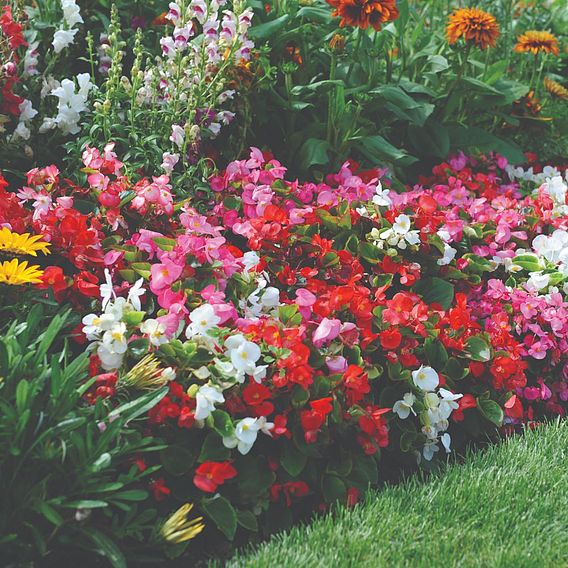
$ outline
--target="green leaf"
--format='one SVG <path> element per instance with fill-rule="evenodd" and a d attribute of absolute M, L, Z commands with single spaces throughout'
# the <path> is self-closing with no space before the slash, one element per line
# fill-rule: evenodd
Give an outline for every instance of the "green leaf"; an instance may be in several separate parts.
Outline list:
<path fill-rule="evenodd" d="M 423 300 L 429 304 L 438 304 L 445 310 L 449 309 L 454 299 L 454 285 L 451 283 L 437 277 L 430 277 L 417 282 L 413 288 L 414 292 L 422 296 Z"/>
<path fill-rule="evenodd" d="M 248 530 L 254 532 L 258 532 L 258 523 L 257 518 L 252 511 L 246 510 L 238 510 L 237 513 L 237 521 L 239 525 Z"/>
<path fill-rule="evenodd" d="M 324 475 L 322 482 L 322 491 L 326 502 L 331 503 L 338 501 L 346 501 L 347 491 L 345 483 L 342 479 L 334 475 Z"/>
<path fill-rule="evenodd" d="M 96 546 L 98 552 L 104 556 L 111 564 L 115 568 L 127 568 L 127 562 L 122 552 L 113 540 L 103 533 L 89 526 L 81 531 L 84 535 L 91 539 Z"/>
<path fill-rule="evenodd" d="M 103 508 L 108 507 L 108 502 L 100 500 L 94 500 L 85 499 L 81 500 L 78 500 L 65 503 L 60 506 L 64 508 L 68 508 L 79 509 L 77 508 L 88 509 Z"/>
<path fill-rule="evenodd" d="M 234 432 L 234 427 L 232 419 L 230 415 L 226 412 L 222 410 L 216 410 L 212 412 L 212 414 L 214 423 L 213 427 L 216 432 L 222 437 L 226 438 L 232 436 Z"/>
<path fill-rule="evenodd" d="M 191 450 L 184 446 L 176 445 L 170 445 L 160 453 L 161 461 L 166 471 L 172 475 L 176 476 L 180 476 L 186 473 L 191 469 L 195 462 L 196 458 L 195 454 Z"/>
<path fill-rule="evenodd" d="M 478 398 L 477 401 L 478 406 L 482 415 L 497 426 L 501 426 L 503 422 L 504 414 L 503 410 L 498 403 L 492 400 Z"/>
<path fill-rule="evenodd" d="M 417 153 L 424 156 L 432 156 L 443 159 L 448 155 L 450 148 L 450 138 L 446 127 L 436 121 L 429 119 L 422 127 L 415 125 L 409 125 L 408 132 L 409 139 Z"/>
<path fill-rule="evenodd" d="M 206 461 L 224 461 L 230 458 L 230 450 L 223 445 L 221 437 L 216 432 L 210 432 L 204 440 L 198 460 L 201 464 Z"/>
<path fill-rule="evenodd" d="M 201 505 L 204 512 L 215 524 L 220 531 L 230 540 L 232 540 L 235 534 L 237 527 L 237 514 L 234 508 L 228 500 L 221 496 L 217 497 L 202 499 Z"/>
<path fill-rule="evenodd" d="M 248 32 L 249 37 L 257 42 L 261 42 L 275 36 L 287 23 L 290 17 L 287 13 L 278 18 L 252 27 Z"/>
<path fill-rule="evenodd" d="M 300 157 L 300 167 L 305 171 L 315 165 L 326 165 L 329 161 L 328 151 L 329 149 L 329 143 L 324 140 L 313 138 L 308 138 L 304 143 L 299 151 Z"/>
<path fill-rule="evenodd" d="M 428 361 L 433 368 L 438 369 L 442 369 L 446 364 L 448 360 L 448 354 L 443 344 L 437 339 L 431 338 L 427 338 L 424 345 Z"/>
<path fill-rule="evenodd" d="M 52 507 L 46 502 L 39 502 L 38 508 L 42 515 L 50 522 L 56 526 L 61 526 L 64 522 L 63 517 Z"/>
<path fill-rule="evenodd" d="M 300 451 L 294 444 L 288 443 L 286 445 L 280 462 L 283 468 L 293 477 L 297 477 L 303 470 L 307 462 L 307 456 Z"/>
<path fill-rule="evenodd" d="M 359 146 L 360 151 L 369 159 L 374 162 L 380 162 L 384 160 L 395 163 L 400 166 L 408 166 L 418 161 L 416 157 L 410 155 L 394 146 L 380 135 L 375 135 L 366 137 L 361 139 Z"/>
<path fill-rule="evenodd" d="M 466 342 L 465 352 L 471 359 L 475 361 L 486 362 L 490 361 L 491 357 L 491 348 L 487 341 L 482 338 L 477 336 L 474 336 L 469 338 Z"/>
<path fill-rule="evenodd" d="M 382 261 L 382 257 L 383 253 L 374 245 L 368 242 L 360 242 L 358 248 L 360 256 L 367 261 L 373 264 L 377 264 Z"/>

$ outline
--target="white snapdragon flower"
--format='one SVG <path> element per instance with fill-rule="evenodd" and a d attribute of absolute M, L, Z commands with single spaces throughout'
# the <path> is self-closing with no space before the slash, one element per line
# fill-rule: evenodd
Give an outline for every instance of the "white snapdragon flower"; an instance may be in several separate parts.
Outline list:
<path fill-rule="evenodd" d="M 184 129 L 180 126 L 175 123 L 172 127 L 172 132 L 169 139 L 179 148 L 182 149 L 184 144 L 185 137 L 185 133 Z"/>
<path fill-rule="evenodd" d="M 196 396 L 196 404 L 195 419 L 199 420 L 203 420 L 209 417 L 209 416 L 215 409 L 215 404 L 222 404 L 225 400 L 222 392 L 213 386 L 207 385 L 203 385 L 198 389 Z"/>
<path fill-rule="evenodd" d="M 65 48 L 72 44 L 75 36 L 78 30 L 77 29 L 63 30 L 64 29 L 55 31 L 54 37 L 52 43 L 54 50 L 56 54 L 61 52 Z"/>
<path fill-rule="evenodd" d="M 39 53 L 37 49 L 39 45 L 39 41 L 36 41 L 29 44 L 24 57 L 24 67 L 22 75 L 25 77 L 29 77 L 34 76 L 40 74 L 37 68 L 38 62 L 38 57 Z"/>
<path fill-rule="evenodd" d="M 189 338 L 206 335 L 208 331 L 216 327 L 222 319 L 215 313 L 213 306 L 207 303 L 205 303 L 192 311 L 189 316 L 191 322 L 186 330 L 186 336 Z"/>
<path fill-rule="evenodd" d="M 164 152 L 162 156 L 162 162 L 161 166 L 164 171 L 167 175 L 171 175 L 180 158 L 180 155 L 176 153 Z"/>
<path fill-rule="evenodd" d="M 412 377 L 414 382 L 417 387 L 425 391 L 433 391 L 439 384 L 439 376 L 437 372 L 431 367 L 427 366 L 421 366 L 419 369 L 412 372 Z"/>
<path fill-rule="evenodd" d="M 62 0 L 61 3 L 62 8 L 65 22 L 72 29 L 77 23 L 83 23 L 83 20 L 81 16 L 79 6 L 75 2 L 75 0 Z"/>

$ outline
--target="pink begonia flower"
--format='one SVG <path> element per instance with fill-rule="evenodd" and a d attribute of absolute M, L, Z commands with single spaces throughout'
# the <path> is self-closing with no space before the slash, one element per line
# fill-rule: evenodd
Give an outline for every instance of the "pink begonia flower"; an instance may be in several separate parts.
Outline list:
<path fill-rule="evenodd" d="M 89 175 L 87 179 L 89 186 L 93 189 L 102 191 L 106 189 L 110 181 L 110 178 L 99 172 L 97 172 Z"/>
<path fill-rule="evenodd" d="M 331 191 L 324 191 L 319 194 L 317 200 L 318 205 L 323 206 L 327 205 L 330 206 L 338 204 L 338 196 Z"/>
<path fill-rule="evenodd" d="M 508 226 L 503 224 L 499 224 L 496 228 L 495 238 L 495 242 L 500 243 L 498 244 L 503 244 L 509 241 L 511 237 L 511 231 Z"/>
<path fill-rule="evenodd" d="M 211 284 L 203 289 L 200 293 L 201 296 L 206 302 L 211 304 L 223 302 L 225 301 L 225 293 L 222 291 L 216 289 L 215 285 Z"/>
<path fill-rule="evenodd" d="M 56 199 L 56 201 L 57 205 L 63 208 L 68 209 L 72 208 L 74 204 L 74 198 L 71 196 L 64 196 Z"/>
<path fill-rule="evenodd" d="M 542 400 L 547 400 L 551 398 L 552 396 L 552 392 L 548 386 L 544 383 L 543 379 L 539 379 L 538 382 L 540 386 L 540 395 Z"/>
<path fill-rule="evenodd" d="M 183 271 L 183 267 L 175 263 L 166 257 L 164 257 L 161 264 L 152 265 L 151 270 L 150 289 L 151 287 L 152 292 L 156 293 L 170 286 L 177 280 Z"/>
<path fill-rule="evenodd" d="M 176 292 L 172 291 L 168 286 L 158 292 L 157 295 L 158 303 L 162 308 L 171 310 L 173 306 L 178 304 L 183 305 L 186 299 L 185 293 L 181 290 Z"/>
<path fill-rule="evenodd" d="M 338 374 L 343 373 L 347 370 L 348 366 L 347 361 L 343 356 L 335 356 L 333 357 L 327 357 L 325 361 L 328 368 L 331 373 Z"/>
<path fill-rule="evenodd" d="M 121 251 L 110 250 L 110 251 L 106 253 L 103 260 L 104 260 L 104 264 L 107 266 L 111 266 L 113 265 L 121 259 L 123 258 L 125 253 Z"/>
<path fill-rule="evenodd" d="M 163 316 L 157 317 L 156 320 L 165 327 L 165 335 L 170 339 L 175 335 L 179 328 L 181 322 L 184 318 L 182 314 L 170 312 Z"/>
<path fill-rule="evenodd" d="M 541 392 L 539 388 L 537 387 L 525 387 L 523 393 L 524 398 L 530 401 L 540 400 L 541 396 Z"/>
<path fill-rule="evenodd" d="M 538 314 L 537 306 L 538 308 L 538 303 L 529 299 L 521 305 L 520 308 L 521 313 L 525 318 L 530 319 Z"/>
<path fill-rule="evenodd" d="M 265 163 L 264 157 L 262 151 L 255 147 L 251 147 L 250 158 L 246 162 L 246 168 L 258 168 Z"/>
<path fill-rule="evenodd" d="M 538 360 L 541 360 L 545 358 L 547 354 L 547 346 L 542 342 L 538 341 L 533 343 L 529 350 L 529 355 Z"/>
<path fill-rule="evenodd" d="M 310 319 L 312 312 L 312 307 L 315 303 L 317 299 L 314 294 L 305 289 L 298 289 L 296 292 L 296 303 L 299 307 L 299 311 L 302 316 L 304 320 Z"/>
<path fill-rule="evenodd" d="M 154 243 L 154 238 L 165 236 L 161 233 L 145 229 L 140 229 L 139 233 L 134 242 L 135 246 L 140 250 L 149 254 L 151 259 L 160 248 Z"/>
<path fill-rule="evenodd" d="M 343 343 L 348 346 L 352 347 L 358 342 L 359 336 L 359 331 L 357 327 L 354 323 L 350 322 L 346 322 L 341 325 L 340 334 L 340 338 Z"/>
<path fill-rule="evenodd" d="M 324 343 L 329 342 L 338 337 L 341 329 L 341 322 L 337 319 L 333 319 L 323 318 L 322 320 L 313 334 L 312 339 L 313 343 L 316 348 L 322 347 Z"/>

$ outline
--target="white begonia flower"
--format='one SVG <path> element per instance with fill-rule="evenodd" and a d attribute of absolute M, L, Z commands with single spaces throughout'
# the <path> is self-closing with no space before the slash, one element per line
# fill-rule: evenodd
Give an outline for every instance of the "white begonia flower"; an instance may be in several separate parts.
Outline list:
<path fill-rule="evenodd" d="M 395 219 L 395 223 L 391 226 L 394 232 L 399 235 L 403 235 L 407 234 L 410 230 L 411 226 L 411 221 L 409 217 L 404 214 L 399 214 Z"/>
<path fill-rule="evenodd" d="M 105 283 L 100 285 L 99 289 L 102 301 L 102 305 L 103 311 L 111 300 L 111 299 L 116 297 L 114 291 L 112 279 L 110 272 L 106 267 L 104 271 L 105 277 Z"/>
<path fill-rule="evenodd" d="M 527 281 L 527 287 L 535 289 L 539 291 L 547 287 L 549 283 L 550 279 L 550 274 L 544 274 L 541 272 L 529 272 L 530 277 Z"/>
<path fill-rule="evenodd" d="M 441 399 L 439 403 L 439 413 L 442 420 L 447 420 L 450 416 L 453 411 L 459 408 L 459 405 L 456 401 L 462 398 L 464 394 L 454 393 L 443 388 L 439 388 L 439 394 Z"/>
<path fill-rule="evenodd" d="M 225 346 L 228 351 L 228 355 L 232 364 L 236 370 L 249 375 L 253 374 L 256 367 L 256 363 L 260 357 L 261 351 L 258 345 L 245 339 L 243 335 L 238 334 L 230 337 L 225 341 Z"/>
<path fill-rule="evenodd" d="M 162 371 L 161 375 L 164 379 L 165 380 L 169 382 L 173 381 L 176 377 L 176 373 L 174 369 L 171 367 L 167 367 Z"/>
<path fill-rule="evenodd" d="M 258 432 L 261 431 L 267 435 L 271 435 L 270 431 L 275 424 L 267 422 L 266 417 L 254 418 L 248 417 L 239 421 L 235 428 L 235 435 L 223 438 L 223 443 L 226 447 L 231 449 L 237 447 L 238 451 L 243 455 L 247 454 L 253 446 L 258 436 Z"/>
<path fill-rule="evenodd" d="M 423 455 L 425 460 L 430 461 L 432 460 L 435 453 L 439 451 L 439 447 L 435 441 L 431 440 L 427 441 L 423 449 Z"/>
<path fill-rule="evenodd" d="M 119 368 L 122 364 L 124 357 L 124 353 L 111 352 L 103 343 L 99 343 L 97 351 L 97 354 L 101 362 L 102 368 L 106 371 L 111 371 Z"/>
<path fill-rule="evenodd" d="M 437 260 L 437 265 L 442 266 L 449 265 L 456 256 L 457 250 L 446 243 L 444 243 L 444 253 L 443 257 Z"/>
<path fill-rule="evenodd" d="M 409 392 L 404 395 L 402 400 L 397 401 L 393 406 L 392 410 L 398 415 L 400 419 L 405 419 L 409 416 L 411 412 L 416 416 L 416 412 L 414 411 L 413 406 L 416 400 L 415 396 Z"/>
<path fill-rule="evenodd" d="M 195 336 L 203 336 L 210 330 L 216 327 L 222 319 L 215 313 L 213 306 L 206 303 L 193 310 L 189 316 L 191 322 L 186 330 L 186 335 L 189 339 Z"/>
<path fill-rule="evenodd" d="M 145 279 L 141 278 L 136 281 L 134 285 L 129 289 L 127 299 L 129 303 L 133 306 L 135 310 L 140 311 L 141 309 L 141 304 L 140 297 L 144 295 L 146 290 L 142 286 Z"/>
<path fill-rule="evenodd" d="M 198 389 L 196 396 L 196 402 L 195 419 L 202 420 L 208 418 L 211 412 L 215 410 L 215 404 L 222 404 L 225 400 L 222 392 L 213 386 L 207 385 L 203 385 Z"/>
<path fill-rule="evenodd" d="M 260 384 L 262 380 L 266 378 L 267 374 L 267 370 L 268 366 L 266 365 L 260 365 L 255 368 L 252 374 L 252 377 L 254 381 Z"/>
<path fill-rule="evenodd" d="M 52 43 L 54 50 L 56 54 L 61 52 L 66 47 L 73 43 L 76 34 L 78 30 L 76 29 L 72 29 L 70 30 L 59 30 L 55 32 L 54 37 Z"/>
<path fill-rule="evenodd" d="M 140 330 L 143 334 L 147 335 L 152 345 L 159 346 L 167 342 L 168 340 L 165 334 L 166 326 L 154 319 L 148 319 L 140 324 Z"/>
<path fill-rule="evenodd" d="M 372 201 L 375 205 L 389 207 L 392 205 L 392 201 L 389 197 L 390 190 L 384 190 L 380 181 L 379 180 L 376 190 L 375 194 L 372 199 Z"/>
<path fill-rule="evenodd" d="M 245 271 L 249 271 L 258 265 L 260 261 L 259 255 L 254 251 L 248 251 L 242 256 L 240 260 L 244 267 Z"/>
<path fill-rule="evenodd" d="M 446 453 L 450 453 L 451 451 L 451 437 L 449 433 L 444 433 L 441 437 L 441 441 Z"/>
<path fill-rule="evenodd" d="M 117 321 L 113 314 L 104 313 L 99 316 L 95 314 L 88 314 L 82 318 L 83 327 L 82 330 L 90 341 L 98 340 L 102 332 L 110 330 Z"/>
<path fill-rule="evenodd" d="M 437 372 L 432 368 L 428 366 L 422 366 L 417 370 L 412 372 L 412 377 L 414 382 L 417 387 L 425 391 L 433 391 L 439 384 L 439 376 Z"/>
<path fill-rule="evenodd" d="M 264 307 L 268 308 L 272 308 L 276 307 L 280 304 L 279 291 L 276 287 L 268 287 L 261 296 L 260 301 Z"/>
<path fill-rule="evenodd" d="M 128 344 L 126 336 L 127 329 L 125 322 L 118 322 L 113 325 L 111 329 L 107 331 L 103 334 L 102 341 L 103 346 L 111 353 L 122 354 L 127 351 Z"/>

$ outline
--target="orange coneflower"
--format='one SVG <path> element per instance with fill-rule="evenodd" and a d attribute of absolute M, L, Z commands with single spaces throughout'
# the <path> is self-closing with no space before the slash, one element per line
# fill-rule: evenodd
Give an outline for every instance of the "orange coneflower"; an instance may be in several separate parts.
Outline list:
<path fill-rule="evenodd" d="M 559 48 L 558 41 L 555 36 L 548 32 L 544 31 L 536 31 L 532 30 L 524 33 L 518 37 L 514 51 L 521 53 L 524 52 L 531 53 L 535 55 L 539 54 L 541 52 L 547 53 L 552 53 L 555 55 L 559 55 Z"/>
<path fill-rule="evenodd" d="M 332 14 L 341 18 L 340 27 L 351 26 L 366 29 L 370 26 L 377 31 L 381 30 L 382 25 L 398 18 L 399 14 L 396 4 L 396 0 L 325 0 L 336 9 Z"/>
<path fill-rule="evenodd" d="M 494 47 L 499 36 L 499 26 L 494 16 L 480 9 L 474 8 L 465 8 L 455 10 L 448 18 L 447 33 L 448 41 L 451 45 L 456 43 L 461 38 L 471 44 L 475 45 L 481 49 L 485 49 L 490 46 Z"/>
<path fill-rule="evenodd" d="M 568 88 L 565 87 L 552 79 L 545 77 L 544 82 L 545 89 L 553 96 L 564 100 L 568 100 Z"/>

